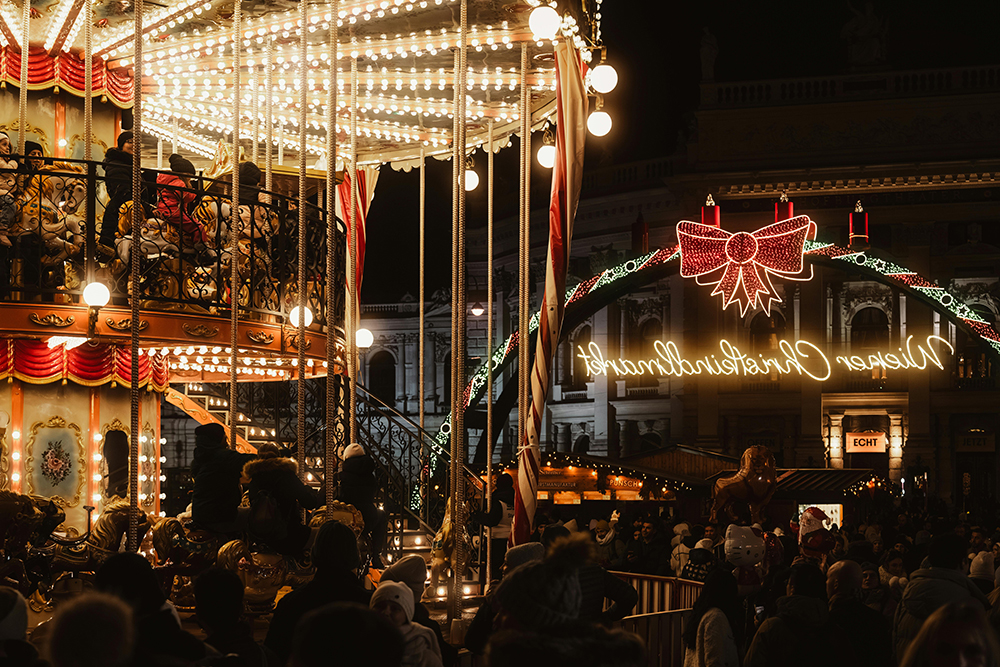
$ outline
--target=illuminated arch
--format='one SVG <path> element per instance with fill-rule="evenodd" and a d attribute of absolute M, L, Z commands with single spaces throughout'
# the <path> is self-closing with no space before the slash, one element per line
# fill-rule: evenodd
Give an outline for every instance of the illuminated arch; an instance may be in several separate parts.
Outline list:
<path fill-rule="evenodd" d="M 810 263 L 858 273 L 899 289 L 933 308 L 971 336 L 984 342 L 996 357 L 1000 360 L 1000 332 L 952 293 L 911 270 L 865 251 L 857 252 L 834 244 L 817 241 L 806 241 L 804 255 Z M 610 268 L 593 277 L 567 289 L 565 300 L 566 307 L 563 332 L 572 331 L 587 318 L 615 300 L 637 288 L 657 281 L 678 269 L 679 247 L 675 246 L 658 249 Z M 488 360 L 494 365 L 494 379 L 516 358 L 520 332 L 516 331 L 494 351 Z M 485 363 L 471 378 L 463 394 L 466 407 L 475 406 L 483 395 L 487 376 L 487 368 Z M 451 425 L 451 414 L 442 424 L 434 439 L 443 451 L 447 451 Z M 539 316 L 536 311 L 530 318 L 529 336 L 537 330 Z"/>

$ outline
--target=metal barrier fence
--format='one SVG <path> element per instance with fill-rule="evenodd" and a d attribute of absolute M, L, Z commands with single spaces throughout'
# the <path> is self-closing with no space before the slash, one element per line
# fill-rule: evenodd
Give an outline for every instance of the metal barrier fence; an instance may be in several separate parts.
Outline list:
<path fill-rule="evenodd" d="M 679 667 L 683 664 L 684 650 L 682 639 L 684 620 L 688 609 L 675 609 L 675 610 L 625 617 L 619 624 L 620 628 L 638 635 L 646 646 L 646 667 Z"/>
<path fill-rule="evenodd" d="M 620 572 L 611 573 L 627 582 L 635 588 L 638 594 L 638 602 L 635 610 L 636 614 L 650 614 L 668 611 L 682 610 L 691 608 L 699 596 L 702 586 L 701 582 L 685 580 L 673 577 L 668 577 Z"/>

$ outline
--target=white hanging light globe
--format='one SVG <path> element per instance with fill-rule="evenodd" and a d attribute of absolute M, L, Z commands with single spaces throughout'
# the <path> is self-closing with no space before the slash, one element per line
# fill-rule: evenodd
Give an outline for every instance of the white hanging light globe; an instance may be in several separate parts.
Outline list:
<path fill-rule="evenodd" d="M 603 94 L 609 93 L 617 87 L 618 79 L 618 74 L 614 67 L 606 64 L 602 64 L 590 71 L 590 86 L 597 92 Z"/>
<path fill-rule="evenodd" d="M 558 13 L 554 8 L 545 5 L 534 8 L 529 15 L 529 26 L 534 36 L 540 40 L 551 40 L 555 38 L 559 30 L 561 19 Z"/>
<path fill-rule="evenodd" d="M 371 347 L 374 341 L 373 333 L 368 328 L 361 328 L 356 331 L 356 344 L 358 348 L 367 349 Z"/>
<path fill-rule="evenodd" d="M 545 168 L 550 169 L 553 167 L 556 156 L 556 150 L 555 146 L 547 145 L 543 145 L 538 150 L 536 156 L 539 164 Z"/>
<path fill-rule="evenodd" d="M 300 310 L 299 306 L 295 306 L 289 313 L 289 320 L 293 327 L 299 327 L 299 314 Z M 305 307 L 304 324 L 306 327 L 310 326 L 313 321 L 313 315 L 310 308 Z"/>
<path fill-rule="evenodd" d="M 612 129 L 612 120 L 609 114 L 603 111 L 595 111 L 588 116 L 587 124 L 588 130 L 594 135 L 599 137 L 604 136 Z"/>
<path fill-rule="evenodd" d="M 467 170 L 465 173 L 464 187 L 467 192 L 475 190 L 479 184 L 479 177 L 476 171 L 472 170 Z"/>
<path fill-rule="evenodd" d="M 100 282 L 91 282 L 84 288 L 83 297 L 86 304 L 93 307 L 103 307 L 110 301 L 110 292 L 107 286 Z"/>

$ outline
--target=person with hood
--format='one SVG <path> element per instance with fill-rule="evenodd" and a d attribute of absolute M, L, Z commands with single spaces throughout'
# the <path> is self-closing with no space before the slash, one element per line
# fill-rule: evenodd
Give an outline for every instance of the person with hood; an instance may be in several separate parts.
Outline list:
<path fill-rule="evenodd" d="M 844 661 L 842 653 L 831 639 L 828 623 L 828 611 L 826 595 L 826 578 L 818 566 L 810 561 L 803 561 L 792 567 L 787 586 L 787 595 L 777 600 L 777 614 L 767 619 L 760 625 L 746 654 L 744 667 L 795 667 L 807 663 L 814 667 L 841 667 L 848 663 Z"/>
<path fill-rule="evenodd" d="M 625 543 L 618 535 L 618 521 L 613 517 L 611 523 L 603 519 L 597 521 L 594 531 L 596 544 L 595 553 L 595 559 L 597 563 L 606 569 L 617 570 L 621 568 L 625 555 Z"/>
<path fill-rule="evenodd" d="M 675 576 L 679 576 L 688 562 L 690 552 L 695 546 L 700 541 L 704 538 L 704 528 L 699 525 L 692 528 L 672 550 L 670 560 L 670 567 Z"/>
<path fill-rule="evenodd" d="M 712 540 L 705 538 L 696 543 L 695 548 L 691 549 L 688 555 L 688 561 L 678 576 L 682 579 L 694 581 L 704 582 L 715 564 Z"/>
<path fill-rule="evenodd" d="M 381 557 L 386 541 L 387 518 L 386 513 L 375 505 L 375 499 L 378 488 L 374 473 L 375 469 L 375 462 L 360 444 L 353 443 L 345 449 L 339 475 L 339 500 L 350 504 L 360 511 L 365 522 L 364 533 L 368 535 L 371 554 L 372 567 L 382 569 L 383 565 Z"/>
<path fill-rule="evenodd" d="M 470 624 L 465 635 L 465 648 L 477 655 L 483 654 L 493 631 L 496 617 L 500 611 L 500 605 L 496 587 L 487 594 Z M 529 542 L 512 547 L 506 551 L 501 575 L 506 576 L 521 566 L 543 560 L 546 552 L 545 546 L 539 542 Z"/>
<path fill-rule="evenodd" d="M 492 559 L 491 581 L 496 581 L 500 579 L 504 557 L 511 532 L 514 509 L 514 480 L 509 474 L 503 473 L 496 479 L 496 485 L 491 498 L 491 505 L 489 513 L 480 511 L 473 514 L 472 520 L 490 528 L 490 548 Z"/>
<path fill-rule="evenodd" d="M 99 243 L 107 248 L 106 254 L 113 254 L 115 239 L 119 229 L 119 218 L 121 206 L 132 199 L 132 177 L 134 136 L 132 131 L 125 131 L 119 134 L 115 147 L 108 148 L 103 163 L 108 200 L 103 215 Z"/>
<path fill-rule="evenodd" d="M 299 621 L 308 613 L 332 602 L 347 602 L 360 604 L 367 608 L 372 594 L 360 583 L 357 573 L 360 563 L 357 538 L 351 528 L 337 521 L 328 521 L 319 528 L 312 550 L 312 561 L 316 569 L 316 574 L 312 580 L 282 597 L 275 608 L 264 645 L 278 655 L 279 664 L 285 664 L 292 649 L 292 638 Z"/>
<path fill-rule="evenodd" d="M 157 216 L 170 225 L 179 237 L 181 249 L 191 249 L 208 242 L 208 236 L 203 226 L 191 216 L 190 208 L 197 195 L 191 190 L 191 178 L 196 174 L 194 166 L 190 161 L 178 154 L 171 154 L 169 160 L 170 172 L 161 172 L 156 178 L 159 189 L 159 202 L 157 206 Z"/>
<path fill-rule="evenodd" d="M 908 585 L 896 609 L 893 627 L 893 638 L 894 654 L 897 660 L 903 658 L 907 648 L 917 635 L 922 625 L 936 610 L 951 602 L 970 602 L 979 604 L 985 609 L 989 609 L 989 601 L 976 584 L 962 573 L 962 569 L 966 554 L 966 541 L 956 534 L 951 533 L 935 537 L 930 544 L 927 559 L 929 566 L 915 571 L 911 574 Z"/>
<path fill-rule="evenodd" d="M 423 626 L 431 630 L 436 638 L 444 667 L 450 667 L 457 662 L 458 655 L 456 650 L 444 640 L 439 623 L 431 618 L 430 613 L 426 606 L 421 602 L 428 578 L 427 565 L 423 557 L 415 553 L 402 558 L 382 572 L 380 582 L 393 581 L 402 583 L 409 587 L 413 595 L 414 606 L 412 622 Z"/>
<path fill-rule="evenodd" d="M 257 458 L 244 464 L 243 477 L 249 480 L 248 491 L 250 506 L 249 529 L 252 535 L 280 554 L 293 557 L 301 557 L 311 535 L 311 528 L 302 522 L 302 509 L 314 510 L 322 504 L 321 495 L 302 481 L 298 474 L 298 466 L 295 460 L 281 455 L 280 447 L 272 443 L 264 443 L 258 449 Z M 264 517 L 260 510 L 262 503 L 273 503 L 276 514 Z M 267 525 L 256 525 L 255 519 L 262 516 Z"/>
<path fill-rule="evenodd" d="M 242 496 L 240 485 L 244 465 L 256 457 L 252 454 L 243 454 L 227 447 L 226 430 L 222 424 L 210 423 L 195 428 L 196 445 L 191 465 L 191 473 L 194 483 L 192 506 L 192 518 L 200 527 L 220 533 L 236 533 L 245 532 L 250 509 L 240 507 Z"/>
<path fill-rule="evenodd" d="M 683 667 L 739 667 L 738 645 L 734 635 L 741 623 L 741 609 L 735 576 L 723 569 L 716 569 L 709 574 L 686 622 L 682 640 L 685 649 Z"/>
<path fill-rule="evenodd" d="M 404 642 L 403 657 L 401 667 L 442 667 L 442 661 L 436 637 L 429 628 L 413 622 L 414 601 L 412 591 L 405 584 L 392 581 L 382 581 L 371 596 L 370 608 L 384 617 L 401 632 Z"/>
<path fill-rule="evenodd" d="M 851 560 L 842 560 L 831 565 L 827 572 L 827 593 L 829 600 L 830 622 L 841 631 L 837 635 L 849 649 L 850 664 L 856 667 L 887 667 L 891 660 L 891 624 L 885 616 L 865 605 L 861 600 L 862 573 L 861 566 Z"/>

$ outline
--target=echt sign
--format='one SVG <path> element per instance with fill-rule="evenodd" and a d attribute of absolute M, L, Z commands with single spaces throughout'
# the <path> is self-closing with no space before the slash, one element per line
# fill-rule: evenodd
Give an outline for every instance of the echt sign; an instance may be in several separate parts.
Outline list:
<path fill-rule="evenodd" d="M 885 453 L 887 448 L 887 438 L 885 432 L 863 432 L 859 433 L 846 433 L 845 440 L 846 445 L 845 450 L 847 454 L 862 453 Z"/>

